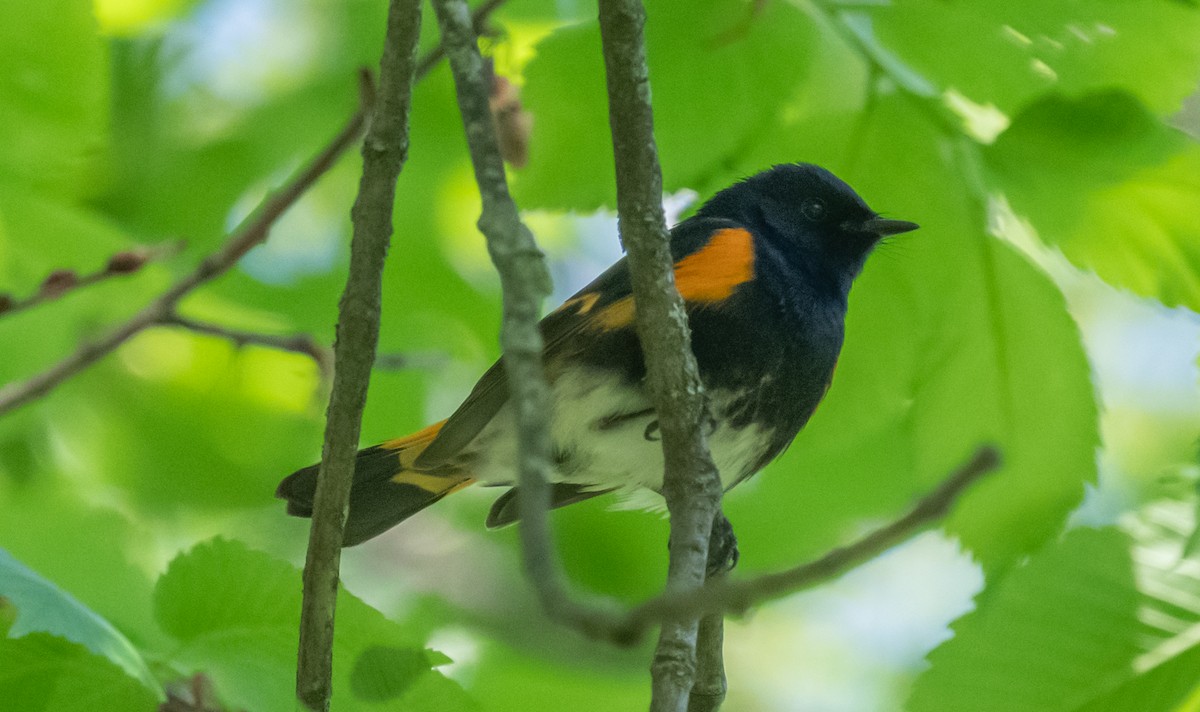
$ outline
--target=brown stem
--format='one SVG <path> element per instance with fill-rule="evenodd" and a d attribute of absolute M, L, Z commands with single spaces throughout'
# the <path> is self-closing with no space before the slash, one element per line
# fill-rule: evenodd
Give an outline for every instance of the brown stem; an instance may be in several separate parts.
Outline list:
<path fill-rule="evenodd" d="M 340 555 L 363 410 L 378 338 L 381 307 L 382 273 L 391 234 L 396 181 L 408 154 L 409 117 L 421 15 L 421 0 L 391 0 L 375 105 L 362 149 L 363 170 L 352 214 L 353 233 L 348 279 L 340 302 L 335 349 L 335 371 L 326 424 L 322 461 L 317 480 L 305 568 L 296 687 L 299 699 L 311 710 L 328 710 L 331 693 L 332 653 Z"/>
<path fill-rule="evenodd" d="M 237 346 L 254 345 L 276 350 L 306 355 L 316 363 L 325 381 L 332 377 L 333 365 L 333 353 L 330 348 L 318 342 L 309 334 L 276 335 L 232 328 L 185 317 L 173 313 L 160 320 L 161 325 L 174 326 L 200 334 L 226 339 Z"/>

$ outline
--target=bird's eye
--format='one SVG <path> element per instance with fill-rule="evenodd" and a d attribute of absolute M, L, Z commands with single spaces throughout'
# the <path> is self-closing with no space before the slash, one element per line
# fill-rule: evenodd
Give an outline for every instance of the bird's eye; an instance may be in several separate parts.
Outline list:
<path fill-rule="evenodd" d="M 814 221 L 818 221 L 824 218 L 826 214 L 826 206 L 823 200 L 819 198 L 809 198 L 804 201 L 801 207 L 801 211 L 804 216 L 810 220 Z"/>

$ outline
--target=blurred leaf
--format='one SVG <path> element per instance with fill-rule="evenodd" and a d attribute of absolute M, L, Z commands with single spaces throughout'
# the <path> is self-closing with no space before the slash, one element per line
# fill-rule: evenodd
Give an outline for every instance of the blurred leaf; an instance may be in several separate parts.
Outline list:
<path fill-rule="evenodd" d="M 499 645 L 491 645 L 486 651 L 475 674 L 472 690 L 489 712 L 524 712 L 534 710 L 587 710 L 591 712 L 621 712 L 648 708 L 650 694 L 645 670 L 613 670 L 597 666 L 594 661 L 581 662 L 568 658 L 548 660 Z"/>
<path fill-rule="evenodd" d="M 0 3 L 0 184 L 18 183 L 61 194 L 78 195 L 86 186 L 89 163 L 101 152 L 107 122 L 108 78 L 106 55 L 97 31 L 91 0 L 48 0 L 34 3 L 12 2 Z"/>
<path fill-rule="evenodd" d="M 122 634 L 108 622 L 67 593 L 17 561 L 5 549 L 0 549 L 0 594 L 15 606 L 17 613 L 16 622 L 8 632 L 8 637 L 19 637 L 35 632 L 45 632 L 60 636 L 84 646 L 94 653 L 108 658 L 151 689 L 158 690 L 158 685 L 139 653 Z"/>
<path fill-rule="evenodd" d="M 1028 107 L 986 152 L 992 177 L 1019 212 L 1029 217 L 1046 243 L 1058 246 L 1080 268 L 1093 271 L 1110 283 L 1159 300 L 1170 306 L 1181 305 L 1200 311 L 1200 230 L 1196 218 L 1196 206 L 1200 204 L 1200 145 L 1155 119 L 1130 93 L 1108 91 L 1071 99 L 1051 95 Z"/>
<path fill-rule="evenodd" d="M 207 674 L 232 704 L 250 709 L 290 709 L 294 704 L 294 671 L 301 597 L 299 572 L 291 566 L 233 541 L 217 539 L 199 545 L 175 559 L 158 583 L 155 599 L 156 615 L 162 627 L 180 643 L 176 664 Z M 355 597 L 343 591 L 339 595 L 334 657 L 334 710 L 368 709 L 356 696 L 364 688 L 363 675 L 371 679 L 370 691 L 389 697 L 401 693 L 406 710 L 444 710 L 448 700 L 459 701 L 465 697 L 457 686 L 424 681 L 441 675 L 429 668 L 446 660 L 415 645 L 406 632 Z M 422 660 L 423 672 L 413 666 L 384 679 L 375 659 L 367 658 L 356 687 L 353 677 L 365 652 L 384 648 L 391 659 L 405 654 L 410 663 Z"/>
<path fill-rule="evenodd" d="M 918 678 L 906 708 L 910 712 L 955 709 L 1006 712 L 1073 710 L 1112 680 L 1121 678 L 1137 650 L 1137 596 L 1126 537 L 1114 529 L 1077 529 L 1039 553 L 985 593 L 978 602 L 978 609 L 953 623 L 954 637 L 929 654 L 930 669 Z"/>
<path fill-rule="evenodd" d="M 95 0 L 95 12 L 102 30 L 108 34 L 127 36 L 150 30 L 183 13 L 197 0 Z"/>
<path fill-rule="evenodd" d="M 134 503 L 152 513 L 173 513 L 262 506 L 272 502 L 273 489 L 282 475 L 308 463 L 310 456 L 295 445 L 310 442 L 315 453 L 319 447 L 317 367 L 304 356 L 251 347 L 241 350 L 223 339 L 194 335 L 178 329 L 155 329 L 144 332 L 124 346 L 115 358 L 64 385 L 57 397 L 46 404 L 57 437 L 93 452 L 88 467 L 108 473 L 110 481 L 119 484 Z"/>
<path fill-rule="evenodd" d="M 1076 94 L 1100 88 L 1118 87 L 1136 95 L 1160 116 L 1175 112 L 1185 97 L 1193 92 L 1200 69 L 1200 7 L 1173 0 L 1145 0 L 1141 2 L 1046 2 L 1027 0 L 999 3 L 977 0 L 948 3 L 941 0 L 900 0 L 874 7 L 860 15 L 869 34 L 873 25 L 880 42 L 943 90 L 954 88 L 979 104 L 993 103 L 1006 113 L 1013 113 L 1034 97 L 1050 90 Z"/>
<path fill-rule="evenodd" d="M 33 633 L 19 638 L 0 639 L 0 697 L 6 709 L 23 712 L 150 712 L 158 707 L 156 696 L 107 659 L 89 652 L 84 647 L 55 636 L 42 633 Z"/>
<path fill-rule="evenodd" d="M 813 27 L 800 11 L 789 3 L 746 3 L 735 0 L 678 1 L 653 3 L 648 9 L 646 40 L 655 112 L 655 131 L 667 191 L 693 186 L 773 123 L 777 113 L 806 74 Z M 534 114 L 530 164 L 517 175 L 515 186 L 521 206 L 584 211 L 615 204 L 612 151 L 598 26 L 592 22 L 558 30 L 538 45 L 537 56 L 526 71 L 525 106 Z M 782 71 L 764 71 L 764 67 L 787 68 Z"/>
<path fill-rule="evenodd" d="M 434 660 L 424 651 L 411 648 L 401 648 L 382 646 L 373 646 L 362 651 L 355 660 L 351 677 L 352 693 L 364 701 L 379 702 L 391 700 L 403 695 L 433 666 Z M 438 654 L 440 660 L 449 660 Z"/>

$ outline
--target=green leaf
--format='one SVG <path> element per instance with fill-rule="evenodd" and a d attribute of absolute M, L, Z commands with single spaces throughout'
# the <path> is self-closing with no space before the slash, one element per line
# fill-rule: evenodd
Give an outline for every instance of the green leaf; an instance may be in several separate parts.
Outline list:
<path fill-rule="evenodd" d="M 782 153 L 818 161 L 848 181 L 873 208 L 893 217 L 917 221 L 922 229 L 881 244 L 851 292 L 844 350 L 828 396 L 784 458 L 727 498 L 727 512 L 739 533 L 748 566 L 790 564 L 842 542 L 866 520 L 893 517 L 915 497 L 930 490 L 984 442 L 998 445 L 1005 466 L 973 489 L 956 508 L 946 525 L 991 572 L 1000 571 L 1053 537 L 1095 473 L 1094 450 L 1098 443 L 1097 416 L 1090 375 L 1078 332 L 1060 292 L 1044 274 L 986 231 L 984 197 L 970 191 L 969 144 L 955 144 L 936 129 L 918 101 L 894 95 L 880 97 L 866 116 L 820 115 L 784 126 L 768 140 Z"/>
<path fill-rule="evenodd" d="M 804 77 L 814 28 L 791 3 L 748 4 L 734 0 L 706 0 L 699 2 L 655 2 L 647 8 L 646 42 L 655 112 L 655 130 L 666 190 L 697 186 L 770 123 Z M 538 45 L 538 55 L 527 69 L 524 102 L 535 117 L 529 166 L 516 176 L 515 186 L 521 206 L 589 211 L 603 205 L 614 205 L 613 161 L 598 27 L 594 22 L 560 29 Z M 787 68 L 783 71 L 763 71 L 768 68 Z"/>
<path fill-rule="evenodd" d="M 294 704 L 294 679 L 301 594 L 299 572 L 291 566 L 233 541 L 217 539 L 198 545 L 175 559 L 158 582 L 155 599 L 156 616 L 162 627 L 182 645 L 175 661 L 188 669 L 206 672 L 231 704 L 249 709 L 290 709 Z M 436 710 L 449 699 L 463 700 L 463 691 L 425 678 L 442 676 L 431 668 L 445 659 L 425 651 L 404 630 L 353 596 L 341 590 L 338 600 L 334 652 L 334 710 L 369 709 L 372 702 L 399 696 L 405 709 Z M 385 673 L 379 668 L 385 657 L 389 663 L 404 658 L 407 667 Z"/>
<path fill-rule="evenodd" d="M 1138 2 L 1046 2 L 1022 0 L 1001 3 L 977 0 L 947 4 L 939 0 L 898 0 L 861 13 L 877 34 L 880 42 L 943 90 L 955 89 L 979 104 L 993 103 L 1006 113 L 1015 112 L 1031 99 L 1049 90 L 1076 94 L 1104 87 L 1117 87 L 1135 94 L 1160 116 L 1175 112 L 1184 98 L 1193 92 L 1200 67 L 1200 7 L 1175 0 L 1145 0 Z"/>
<path fill-rule="evenodd" d="M 1048 547 L 982 595 L 976 610 L 953 623 L 954 637 L 929 654 L 930 669 L 917 679 L 906 709 L 910 712 L 958 709 L 979 712 L 1045 712 L 1074 710 L 1109 680 L 1121 676 L 1138 650 L 1137 595 L 1128 538 L 1115 529 L 1077 529 Z"/>
<path fill-rule="evenodd" d="M 150 712 L 157 708 L 157 700 L 154 694 L 104 657 L 90 653 L 82 646 L 45 633 L 32 633 L 19 638 L 0 639 L 0 699 L 6 709 L 28 712 Z"/>
<path fill-rule="evenodd" d="M 1195 219 L 1196 205 L 1200 204 L 1200 145 L 1155 118 L 1131 94 L 1107 90 L 1074 99 L 1051 96 L 1037 102 L 1017 116 L 1010 128 L 986 152 L 990 179 L 1008 196 L 1016 210 L 1030 219 L 1044 241 L 1061 249 L 1079 268 L 1093 271 L 1110 283 L 1159 300 L 1170 306 L 1181 305 L 1200 311 L 1200 227 Z"/>
<path fill-rule="evenodd" d="M 352 692 L 358 697 L 366 701 L 379 702 L 395 699 L 407 692 L 431 667 L 433 662 L 425 651 L 409 648 L 400 648 L 385 646 L 373 646 L 362 651 L 355 661 L 351 677 Z"/>
<path fill-rule="evenodd" d="M 18 183 L 60 193 L 78 194 L 86 183 L 88 164 L 103 147 L 102 138 L 107 125 L 108 71 L 104 45 L 98 35 L 91 2 L 87 0 L 49 0 L 35 3 L 12 2 L 0 4 L 0 183 Z"/>
<path fill-rule="evenodd" d="M 35 632 L 45 632 L 61 636 L 84 646 L 95 654 L 102 655 L 121 667 L 130 675 L 139 679 L 149 689 L 158 691 L 158 684 L 139 653 L 129 641 L 106 620 L 82 604 L 69 594 L 17 561 L 5 549 L 0 549 L 0 593 L 16 610 L 16 621 L 8 631 L 8 637 L 19 637 Z"/>
<path fill-rule="evenodd" d="M 1114 529 L 1072 531 L 1064 540 L 1035 555 L 1030 562 L 980 596 L 978 609 L 953 625 L 957 637 L 931 654 L 932 669 L 918 681 L 916 695 L 925 695 L 925 706 L 914 705 L 911 710 L 957 708 L 956 701 L 969 695 L 975 710 L 1071 710 L 1075 712 L 1172 712 L 1197 688 L 1196 670 L 1200 668 L 1200 568 L 1180 558 L 1181 544 L 1193 521 L 1192 501 L 1162 500 L 1122 519 L 1126 535 Z"/>

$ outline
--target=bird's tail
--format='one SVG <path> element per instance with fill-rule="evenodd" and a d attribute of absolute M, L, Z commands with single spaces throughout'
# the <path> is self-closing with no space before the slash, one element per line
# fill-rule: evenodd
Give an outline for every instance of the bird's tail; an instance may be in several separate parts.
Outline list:
<path fill-rule="evenodd" d="M 411 435 L 361 450 L 357 453 L 343 545 L 352 546 L 376 536 L 444 497 L 473 483 L 474 479 L 456 468 L 440 467 L 426 471 L 412 469 L 413 462 L 434 439 L 445 421 L 441 421 Z M 319 464 L 301 469 L 285 478 L 277 488 L 276 497 L 287 500 L 287 512 L 293 516 L 309 517 L 312 513 Z"/>

